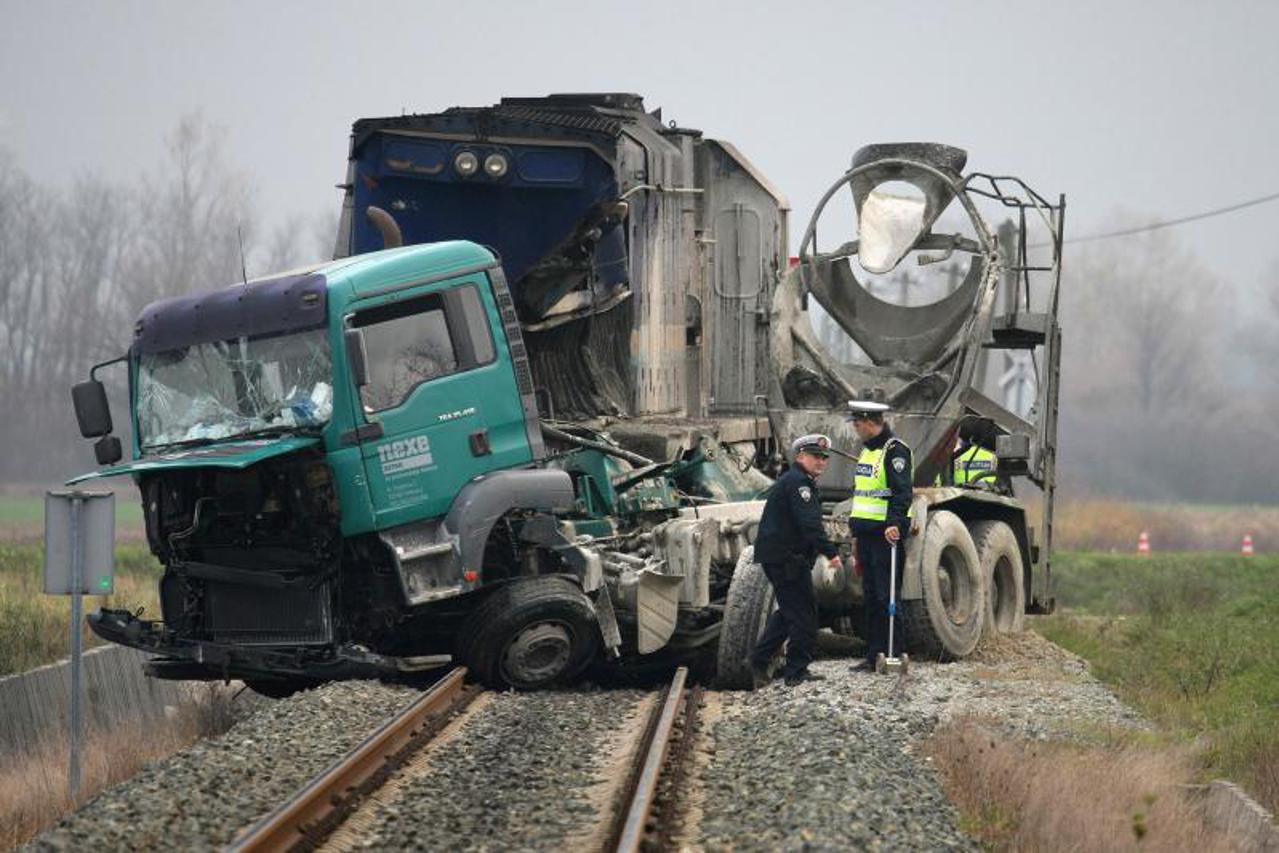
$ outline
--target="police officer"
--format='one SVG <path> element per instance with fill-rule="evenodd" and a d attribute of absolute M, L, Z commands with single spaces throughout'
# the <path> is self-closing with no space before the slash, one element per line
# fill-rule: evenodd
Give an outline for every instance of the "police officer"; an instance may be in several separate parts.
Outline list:
<path fill-rule="evenodd" d="M 996 470 L 997 456 L 978 442 L 974 429 L 961 427 L 956 449 L 953 455 L 953 481 L 955 485 L 993 485 L 994 481 L 991 476 Z"/>
<path fill-rule="evenodd" d="M 750 662 L 756 688 L 768 681 L 770 664 L 784 642 L 788 640 L 784 678 L 786 686 L 794 686 L 806 680 L 821 680 L 822 676 L 807 672 L 812 659 L 818 625 L 811 571 L 818 554 L 828 557 L 836 568 L 842 567 L 837 547 L 829 540 L 822 522 L 822 508 L 815 481 L 827 467 L 831 443 L 825 435 L 813 434 L 796 439 L 791 446 L 793 463 L 770 489 L 761 518 L 754 552 L 774 590 L 778 608 L 770 617 L 750 657 Z"/>
<path fill-rule="evenodd" d="M 901 588 L 905 538 L 909 532 L 913 474 L 910 448 L 894 434 L 884 417 L 890 407 L 885 403 L 872 400 L 855 400 L 848 403 L 853 427 L 863 445 L 856 464 L 853 507 L 850 516 L 851 531 L 856 540 L 856 555 L 863 578 L 864 609 L 867 631 L 867 659 L 854 668 L 873 667 L 877 654 L 889 654 L 887 643 L 890 596 L 889 592 L 891 552 L 897 548 L 897 593 Z M 901 636 L 900 623 L 894 622 L 895 645 Z M 899 655 L 900 649 L 894 648 L 891 653 Z"/>

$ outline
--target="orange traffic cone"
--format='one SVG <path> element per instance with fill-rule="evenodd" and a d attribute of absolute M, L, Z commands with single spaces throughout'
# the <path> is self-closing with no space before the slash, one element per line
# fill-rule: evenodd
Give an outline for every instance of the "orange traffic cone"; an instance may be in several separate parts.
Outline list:
<path fill-rule="evenodd" d="M 1241 549 L 1241 554 L 1244 556 L 1254 556 L 1254 550 L 1253 539 L 1250 533 L 1245 533 L 1242 540 Z"/>
<path fill-rule="evenodd" d="M 1139 535 L 1137 547 L 1137 552 L 1139 556 L 1149 556 L 1150 552 L 1150 544 L 1148 534 L 1144 529 Z"/>

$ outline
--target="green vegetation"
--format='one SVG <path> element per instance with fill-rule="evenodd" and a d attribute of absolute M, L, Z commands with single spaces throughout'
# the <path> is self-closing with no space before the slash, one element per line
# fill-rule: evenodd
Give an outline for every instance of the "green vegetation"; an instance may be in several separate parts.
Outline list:
<path fill-rule="evenodd" d="M 71 605 L 69 596 L 47 595 L 43 593 L 43 545 L 0 542 L 0 676 L 22 671 L 66 657 L 69 651 L 69 618 Z M 137 610 L 140 606 L 158 619 L 158 580 L 162 570 L 144 544 L 125 544 L 116 549 L 115 593 L 110 596 L 84 596 L 83 603 L 86 614 L 102 606 Z M 83 629 L 86 647 L 102 643 L 85 625 Z"/>
<path fill-rule="evenodd" d="M 0 543 L 11 541 L 33 542 L 43 538 L 44 500 L 43 495 L 0 494 Z M 119 541 L 138 541 L 144 538 L 145 530 L 140 501 L 136 489 L 123 489 L 116 496 L 116 534 Z"/>
<path fill-rule="evenodd" d="M 1268 809 L 1279 810 L 1279 621 L 1273 617 L 1279 605 L 1279 556 L 1244 557 L 1203 554 L 1156 555 L 1149 557 L 1065 553 L 1057 556 L 1054 572 L 1061 614 L 1037 621 L 1036 629 L 1052 640 L 1086 658 L 1097 676 L 1113 686 L 1120 696 L 1179 737 L 1199 745 L 1207 776 L 1230 778 L 1246 786 Z"/>

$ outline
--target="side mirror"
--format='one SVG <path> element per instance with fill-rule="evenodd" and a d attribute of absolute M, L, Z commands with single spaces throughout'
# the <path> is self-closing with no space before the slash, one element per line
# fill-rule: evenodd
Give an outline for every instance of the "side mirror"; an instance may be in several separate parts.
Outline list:
<path fill-rule="evenodd" d="M 102 466 L 114 464 L 122 459 L 123 455 L 120 439 L 114 436 L 108 435 L 100 438 L 94 445 L 94 450 L 97 463 Z"/>
<path fill-rule="evenodd" d="M 81 433 L 84 438 L 93 438 L 110 435 L 113 427 L 109 406 L 104 385 L 98 380 L 91 379 L 73 386 L 72 390 L 73 404 Z"/>
<path fill-rule="evenodd" d="M 353 380 L 357 388 L 361 388 L 368 384 L 367 353 L 363 331 L 359 328 L 347 328 L 344 334 L 345 346 Z"/>

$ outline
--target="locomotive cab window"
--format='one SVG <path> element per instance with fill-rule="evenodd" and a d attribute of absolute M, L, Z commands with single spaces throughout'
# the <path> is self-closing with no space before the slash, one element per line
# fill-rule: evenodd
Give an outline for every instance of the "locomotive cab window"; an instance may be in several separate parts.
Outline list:
<path fill-rule="evenodd" d="M 399 406 L 424 382 L 486 364 L 494 360 L 494 344 L 478 289 L 472 284 L 439 293 L 428 294 L 359 311 L 352 319 L 351 326 L 364 330 L 367 361 L 368 382 L 361 390 L 361 401 L 366 412 L 378 412 Z"/>

